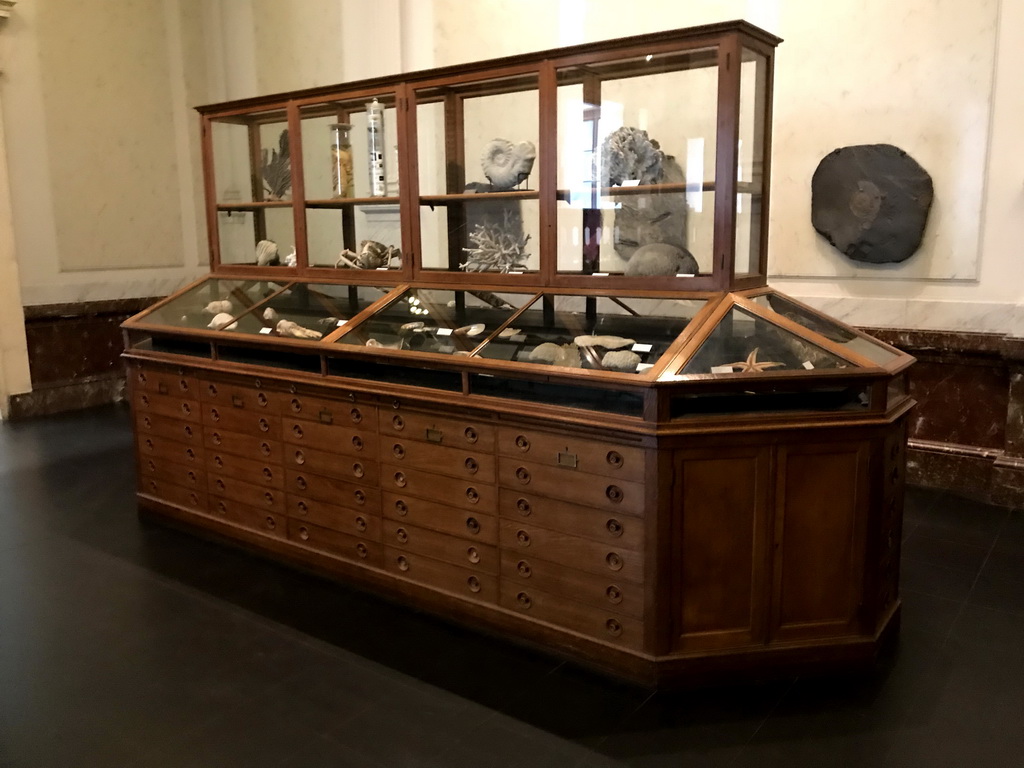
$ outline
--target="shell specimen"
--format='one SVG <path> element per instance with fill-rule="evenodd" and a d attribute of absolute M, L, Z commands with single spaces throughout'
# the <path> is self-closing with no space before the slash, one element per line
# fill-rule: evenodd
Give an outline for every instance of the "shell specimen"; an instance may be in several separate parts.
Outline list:
<path fill-rule="evenodd" d="M 282 336 L 300 339 L 319 339 L 323 336 L 321 332 L 305 328 L 294 322 L 286 319 L 283 319 L 278 322 L 275 331 Z"/>
<path fill-rule="evenodd" d="M 512 214 L 506 210 L 503 223 L 499 225 L 494 223 L 478 224 L 469 237 L 475 248 L 462 248 L 467 254 L 467 260 L 459 267 L 468 272 L 495 272 L 506 273 L 525 269 L 529 255 L 526 250 L 530 236 L 516 231 L 511 220 Z"/>
<path fill-rule="evenodd" d="M 694 257 L 687 249 L 665 243 L 651 243 L 637 248 L 627 263 L 624 272 L 625 276 L 660 276 L 665 275 L 688 274 L 696 275 L 699 271 L 699 267 Z"/>
<path fill-rule="evenodd" d="M 291 176 L 290 147 L 288 139 L 288 129 L 283 129 L 279 137 L 277 149 L 263 149 L 261 154 L 262 160 L 262 176 L 264 184 L 264 189 L 269 200 L 281 200 L 287 196 L 291 188 Z"/>
<path fill-rule="evenodd" d="M 487 327 L 482 323 L 477 323 L 455 329 L 454 334 L 469 337 L 474 337 L 483 333 Z"/>
<path fill-rule="evenodd" d="M 524 141 L 514 144 L 506 139 L 496 138 L 487 144 L 481 158 L 481 164 L 484 175 L 491 183 L 495 191 L 510 190 L 522 183 L 529 177 L 535 161 L 537 152 L 536 147 L 532 142 Z"/>
<path fill-rule="evenodd" d="M 642 184 L 653 184 L 661 178 L 664 155 L 657 142 L 650 139 L 646 131 L 624 126 L 609 134 L 602 142 L 601 159 L 601 183 L 605 186 L 621 185 L 625 180 L 634 180 Z"/>
<path fill-rule="evenodd" d="M 518 335 L 522 332 L 520 329 L 514 328 L 509 327 L 504 329 L 498 333 L 498 338 L 507 339 Z"/>
<path fill-rule="evenodd" d="M 256 262 L 258 266 L 276 266 L 280 264 L 278 248 L 277 244 L 271 240 L 260 240 L 256 246 Z"/>
<path fill-rule="evenodd" d="M 225 299 L 218 301 L 211 301 L 205 306 L 203 311 L 209 314 L 214 315 L 221 313 L 231 313 L 233 309 L 233 303 L 229 300 Z"/>
<path fill-rule="evenodd" d="M 280 318 L 277 312 L 273 307 L 269 307 L 265 309 L 262 315 L 263 319 L 269 322 L 275 322 Z"/>
<path fill-rule="evenodd" d="M 615 336 L 582 335 L 575 337 L 574 342 L 576 345 L 584 347 L 602 347 L 606 349 L 613 350 L 634 344 L 635 340 L 633 339 Z"/>
<path fill-rule="evenodd" d="M 233 322 L 233 316 L 230 314 L 222 312 L 215 315 L 207 327 L 216 330 L 235 330 L 238 326 L 237 322 Z"/>
<path fill-rule="evenodd" d="M 602 366 L 608 369 L 633 372 L 641 361 L 641 359 L 639 355 L 629 350 L 614 350 L 606 353 L 601 361 Z"/>

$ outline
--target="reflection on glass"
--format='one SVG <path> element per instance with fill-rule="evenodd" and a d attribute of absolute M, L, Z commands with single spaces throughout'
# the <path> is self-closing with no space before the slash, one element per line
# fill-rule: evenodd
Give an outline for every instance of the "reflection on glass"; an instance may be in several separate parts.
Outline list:
<path fill-rule="evenodd" d="M 740 102 L 739 123 L 735 244 L 735 273 L 739 275 L 758 273 L 760 269 L 762 217 L 762 202 L 764 190 L 764 147 L 767 100 L 767 58 L 744 47 L 740 71 Z"/>
<path fill-rule="evenodd" d="M 860 335 L 829 318 L 798 305 L 780 294 L 769 294 L 756 297 L 753 301 L 789 319 L 843 347 L 882 366 L 900 357 L 898 353 L 867 337 Z"/>
<path fill-rule="evenodd" d="M 446 269 L 454 271 L 512 274 L 539 270 L 539 205 L 537 200 L 488 199 L 484 194 L 462 201 L 421 207 L 421 264 L 426 269 Z"/>
<path fill-rule="evenodd" d="M 289 200 L 291 196 L 291 161 L 286 118 L 282 109 L 239 116 L 212 122 L 211 136 L 214 156 L 216 202 L 223 205 L 261 201 Z"/>
<path fill-rule="evenodd" d="M 401 225 L 397 206 L 353 205 L 338 209 L 306 209 L 309 262 L 311 266 L 345 269 L 400 269 L 402 264 L 401 255 Z"/>
<path fill-rule="evenodd" d="M 542 365 L 640 374 L 652 367 L 704 305 L 704 299 L 665 299 L 597 297 L 547 295 L 540 298 L 514 321 L 514 328 L 508 328 L 490 341 L 477 353 L 482 357 Z"/>
<path fill-rule="evenodd" d="M 448 355 L 467 355 L 498 328 L 534 294 L 525 294 L 413 288 L 338 339 L 339 343 L 397 350 L 408 350 Z"/>
<path fill-rule="evenodd" d="M 291 207 L 262 209 L 254 211 L 219 211 L 218 216 L 218 234 L 220 249 L 220 263 L 225 264 L 242 264 L 262 267 L 285 266 L 295 266 L 295 242 L 293 213 Z"/>
<path fill-rule="evenodd" d="M 271 281 L 233 280 L 210 278 L 149 313 L 140 322 L 147 325 L 161 325 L 195 329 L 210 328 L 216 330 L 228 328 L 241 316 L 261 301 L 280 291 L 287 283 Z"/>
<path fill-rule="evenodd" d="M 801 338 L 738 307 L 733 307 L 682 369 L 681 374 L 731 374 L 738 373 L 755 375 L 765 372 L 842 368 L 851 366 L 845 360 Z"/>
<path fill-rule="evenodd" d="M 239 320 L 238 331 L 277 337 L 317 340 L 343 326 L 352 318 L 388 293 L 392 288 L 363 285 L 348 285 L 296 283 L 258 305 Z"/>

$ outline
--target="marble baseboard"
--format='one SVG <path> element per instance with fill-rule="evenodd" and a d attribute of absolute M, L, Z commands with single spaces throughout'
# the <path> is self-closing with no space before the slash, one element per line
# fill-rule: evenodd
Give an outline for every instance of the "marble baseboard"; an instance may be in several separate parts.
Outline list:
<path fill-rule="evenodd" d="M 126 384 L 125 375 L 112 375 L 60 385 L 39 388 L 25 394 L 13 395 L 10 399 L 8 418 L 12 421 L 83 409 L 125 400 Z"/>

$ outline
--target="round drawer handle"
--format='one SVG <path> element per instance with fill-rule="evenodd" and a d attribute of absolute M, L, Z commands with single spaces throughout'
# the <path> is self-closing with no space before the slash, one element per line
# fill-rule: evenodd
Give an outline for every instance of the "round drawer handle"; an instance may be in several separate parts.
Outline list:
<path fill-rule="evenodd" d="M 299 500 L 296 505 L 300 515 L 305 515 L 308 513 L 308 505 L 305 501 Z"/>
<path fill-rule="evenodd" d="M 146 383 L 147 379 L 147 377 L 145 373 L 140 372 L 137 377 L 139 382 L 142 383 Z"/>
<path fill-rule="evenodd" d="M 270 428 L 269 422 L 265 418 L 260 418 L 258 422 L 259 429 L 264 432 L 269 432 Z"/>
<path fill-rule="evenodd" d="M 257 396 L 257 401 L 260 406 L 265 407 L 267 406 L 269 401 L 265 394 L 259 393 Z"/>
<path fill-rule="evenodd" d="M 358 531 L 362 532 L 366 531 L 368 526 L 367 522 L 365 518 L 361 516 L 357 516 L 355 519 L 355 526 Z"/>
<path fill-rule="evenodd" d="M 216 488 L 221 491 L 224 491 L 226 487 L 222 479 L 217 479 L 215 483 Z"/>
<path fill-rule="evenodd" d="M 394 480 L 395 484 L 399 487 L 405 487 L 407 484 L 407 479 L 403 472 L 396 472 L 394 475 Z"/>
<path fill-rule="evenodd" d="M 255 388 L 259 389 L 262 388 L 262 383 L 261 379 L 258 378 L 254 380 L 254 384 Z M 294 392 L 294 386 L 291 391 Z"/>
<path fill-rule="evenodd" d="M 529 484 L 531 480 L 531 476 L 529 471 L 524 467 L 518 467 L 515 471 L 515 477 L 523 484 Z"/>
<path fill-rule="evenodd" d="M 140 399 L 142 403 L 142 404 L 147 406 L 150 404 L 150 400 L 148 396 L 146 395 L 142 395 Z"/>
<path fill-rule="evenodd" d="M 218 390 L 216 386 L 215 385 L 211 383 L 212 384 L 208 384 L 208 391 L 211 396 L 215 396 L 218 394 Z"/>
<path fill-rule="evenodd" d="M 355 393 L 350 392 L 346 395 L 346 399 L 351 402 L 355 402 L 356 401 L 356 397 Z"/>
<path fill-rule="evenodd" d="M 149 484 L 150 489 L 155 493 L 158 491 L 158 487 L 156 482 L 151 480 Z"/>
<path fill-rule="evenodd" d="M 404 544 L 408 542 L 409 536 L 407 531 L 403 528 L 398 528 L 395 533 L 396 540 L 400 543 Z"/>
<path fill-rule="evenodd" d="M 199 497 L 194 493 L 190 493 L 189 497 L 191 502 L 194 507 L 199 507 Z"/>
<path fill-rule="evenodd" d="M 393 399 L 392 404 L 392 408 L 396 410 L 400 409 L 401 407 L 401 401 L 398 399 Z"/>
<path fill-rule="evenodd" d="M 614 537 L 622 537 L 624 528 L 622 524 L 618 519 L 610 518 L 606 524 L 606 528 L 610 535 Z"/>
<path fill-rule="evenodd" d="M 406 453 L 403 445 L 399 443 L 394 443 L 392 450 L 393 455 L 398 459 L 403 459 Z"/>
<path fill-rule="evenodd" d="M 622 633 L 623 629 L 621 624 L 616 619 L 608 619 L 605 624 L 608 633 L 614 637 L 619 637 Z"/>
<path fill-rule="evenodd" d="M 181 379 L 183 380 L 179 380 L 179 387 L 182 392 L 188 392 L 190 387 L 188 381 Z"/>
<path fill-rule="evenodd" d="M 302 410 L 302 404 L 300 400 L 296 398 L 292 398 L 290 401 L 290 405 L 291 409 L 294 413 L 300 413 Z"/>
<path fill-rule="evenodd" d="M 193 428 L 191 426 L 185 425 L 183 429 L 184 433 L 189 437 L 193 436 L 194 432 Z"/>
<path fill-rule="evenodd" d="M 399 569 L 404 572 L 409 570 L 410 566 L 407 558 L 403 556 L 396 557 L 396 562 Z"/>
<path fill-rule="evenodd" d="M 406 516 L 408 512 L 408 506 L 406 502 L 400 499 L 396 500 L 394 506 L 399 515 Z"/>
<path fill-rule="evenodd" d="M 185 451 L 187 457 L 190 461 L 194 461 L 196 459 L 196 455 L 194 450 L 190 448 Z"/>
<path fill-rule="evenodd" d="M 150 439 L 146 439 L 145 443 L 147 447 L 147 448 L 152 449 L 154 448 L 154 444 L 152 440 Z"/>
<path fill-rule="evenodd" d="M 606 495 L 608 499 L 615 503 L 621 503 L 624 497 L 624 493 L 621 488 L 615 485 L 609 485 L 606 490 Z"/>
<path fill-rule="evenodd" d="M 274 518 L 268 515 L 265 520 L 266 527 L 270 530 L 274 530 L 276 527 L 276 522 Z"/>
<path fill-rule="evenodd" d="M 212 442 L 217 446 L 221 445 L 223 440 L 221 434 L 215 431 L 212 435 Z"/>
<path fill-rule="evenodd" d="M 299 465 L 303 465 L 305 462 L 305 458 L 304 453 L 300 450 L 296 450 L 294 455 L 295 457 L 295 462 Z"/>
<path fill-rule="evenodd" d="M 214 459 L 214 463 L 218 468 L 222 468 L 224 464 L 223 460 L 221 456 L 215 456 Z"/>
<path fill-rule="evenodd" d="M 210 411 L 211 418 L 214 422 L 218 422 L 220 419 L 220 415 L 218 409 L 214 408 L 211 408 Z"/>
<path fill-rule="evenodd" d="M 481 590 L 481 585 L 479 579 L 475 576 L 470 576 L 467 580 L 467 584 L 470 591 L 474 593 L 479 593 Z"/>
<path fill-rule="evenodd" d="M 263 467 L 262 473 L 265 479 L 269 481 L 273 481 L 273 471 L 267 467 Z"/>
<path fill-rule="evenodd" d="M 620 604 L 622 601 L 622 594 L 620 588 L 614 585 L 610 585 L 606 590 L 606 598 L 613 604 Z"/>
<path fill-rule="evenodd" d="M 531 446 L 530 441 L 523 435 L 518 435 L 515 439 L 515 444 L 518 448 L 524 452 L 528 452 Z"/>
<path fill-rule="evenodd" d="M 532 599 L 527 593 L 523 592 L 519 592 L 516 596 L 516 600 L 519 605 L 525 609 L 529 609 L 532 605 Z"/>
<path fill-rule="evenodd" d="M 622 455 L 615 451 L 609 451 L 606 456 L 607 463 L 612 467 L 617 469 L 623 467 L 624 461 Z"/>
<path fill-rule="evenodd" d="M 532 511 L 532 505 L 526 498 L 519 498 L 516 502 L 517 511 L 524 516 L 529 516 Z"/>
<path fill-rule="evenodd" d="M 474 547 L 469 547 L 467 550 L 467 558 L 470 563 L 475 564 L 479 564 L 481 560 L 481 557 L 478 550 Z"/>
<path fill-rule="evenodd" d="M 296 486 L 301 490 L 306 490 L 308 486 L 308 481 L 302 476 L 297 476 L 295 482 Z"/>
<path fill-rule="evenodd" d="M 304 437 L 304 432 L 301 426 L 296 424 L 292 427 L 293 434 L 296 438 L 301 439 Z"/>
<path fill-rule="evenodd" d="M 182 403 L 181 409 L 182 411 L 186 416 L 191 414 L 191 410 L 190 406 L 186 403 Z"/>
<path fill-rule="evenodd" d="M 356 550 L 359 557 L 365 559 L 368 555 L 368 550 L 366 546 L 362 542 L 358 542 L 356 546 Z"/>
<path fill-rule="evenodd" d="M 351 443 L 354 448 L 359 451 L 363 450 L 364 446 L 364 442 L 360 436 L 357 435 L 352 437 Z"/>
<path fill-rule="evenodd" d="M 150 459 L 147 463 L 148 467 L 150 471 L 155 471 L 156 467 L 155 462 L 151 461 Z"/>
<path fill-rule="evenodd" d="M 350 412 L 351 421 L 358 424 L 362 421 L 363 417 L 360 410 L 357 408 L 352 408 Z"/>
<path fill-rule="evenodd" d="M 480 524 L 478 520 L 473 517 L 469 517 L 466 521 L 466 526 L 469 531 L 473 534 L 478 534 L 480 531 Z"/>
<path fill-rule="evenodd" d="M 475 443 L 479 440 L 479 435 L 475 429 L 471 427 L 467 427 L 464 431 L 464 435 L 466 439 L 469 443 Z"/>
<path fill-rule="evenodd" d="M 516 532 L 516 539 L 520 546 L 526 547 L 530 546 L 531 540 L 529 533 L 521 529 Z"/>
<path fill-rule="evenodd" d="M 275 500 L 274 495 L 269 492 L 265 492 L 264 497 L 265 503 L 269 505 L 273 505 Z"/>
<path fill-rule="evenodd" d="M 227 504 L 223 501 L 218 501 L 217 508 L 220 513 L 225 514 L 227 513 Z"/>
<path fill-rule="evenodd" d="M 143 422 L 146 428 L 150 428 L 152 427 L 152 423 L 151 418 L 147 416 L 143 418 Z"/>
<path fill-rule="evenodd" d="M 464 465 L 467 471 L 471 474 L 475 474 L 478 472 L 479 468 L 478 462 L 474 458 L 470 457 L 465 460 Z"/>
<path fill-rule="evenodd" d="M 195 472 L 190 470 L 187 474 L 187 476 L 190 482 L 194 484 L 197 480 L 197 477 Z"/>
<path fill-rule="evenodd" d="M 516 568 L 517 572 L 521 577 L 526 578 L 531 577 L 532 573 L 532 569 L 528 562 L 524 560 L 522 560 L 517 563 Z"/>
<path fill-rule="evenodd" d="M 364 506 L 366 499 L 366 494 L 361 490 L 357 489 L 354 493 L 354 497 L 357 503 Z"/>
<path fill-rule="evenodd" d="M 259 449 L 261 454 L 265 456 L 270 456 L 271 452 L 271 446 L 265 441 L 260 443 Z"/>
<path fill-rule="evenodd" d="M 392 423 L 394 428 L 398 431 L 403 430 L 405 425 L 404 419 L 400 415 L 396 414 L 392 417 Z"/>
<path fill-rule="evenodd" d="M 624 564 L 620 555 L 614 552 L 609 552 L 605 559 L 607 565 L 611 570 L 616 571 L 621 570 Z"/>
<path fill-rule="evenodd" d="M 356 462 L 353 466 L 353 475 L 358 478 L 362 478 L 365 474 L 365 470 L 362 464 Z"/>
<path fill-rule="evenodd" d="M 304 526 L 299 526 L 299 536 L 301 540 L 306 541 L 308 540 L 310 536 L 308 528 Z"/>
<path fill-rule="evenodd" d="M 474 504 L 478 503 L 480 496 L 478 491 L 473 487 L 469 487 L 466 491 L 466 496 L 469 501 Z"/>

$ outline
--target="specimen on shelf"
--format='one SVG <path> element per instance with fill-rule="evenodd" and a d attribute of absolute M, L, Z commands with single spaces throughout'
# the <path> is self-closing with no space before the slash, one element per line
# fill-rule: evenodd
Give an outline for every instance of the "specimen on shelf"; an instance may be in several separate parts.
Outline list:
<path fill-rule="evenodd" d="M 646 244 L 667 244 L 685 250 L 687 244 L 686 235 L 687 211 L 686 195 L 680 192 L 663 192 L 655 190 L 641 196 L 636 194 L 613 196 L 616 204 L 613 228 L 613 246 L 617 254 L 627 260 L 631 260 L 634 253 Z M 684 171 L 673 156 L 664 156 L 659 175 L 651 183 L 662 184 L 682 184 L 686 181 Z M 676 271 L 696 274 L 698 270 L 695 260 L 691 270 L 681 269 Z M 641 275 L 658 273 L 639 271 Z"/>
<path fill-rule="evenodd" d="M 276 242 L 265 239 L 259 241 L 256 246 L 256 260 L 257 266 L 276 266 L 280 265 L 279 251 Z"/>
<path fill-rule="evenodd" d="M 635 371 L 637 366 L 641 361 L 640 355 L 630 350 L 620 349 L 610 351 L 605 354 L 601 360 L 602 366 L 607 369 L 631 372 Z"/>
<path fill-rule="evenodd" d="M 760 362 L 756 359 L 760 348 L 755 347 L 750 353 L 745 360 L 726 364 L 741 373 L 762 372 L 770 368 L 781 367 L 785 364 L 778 362 Z"/>
<path fill-rule="evenodd" d="M 492 189 L 487 191 L 503 191 L 512 190 L 527 180 L 532 170 L 537 154 L 536 146 L 531 141 L 523 141 L 516 144 L 502 138 L 496 138 L 487 144 L 481 158 L 481 164 L 484 175 L 490 182 Z"/>
<path fill-rule="evenodd" d="M 286 198 L 291 188 L 291 173 L 290 150 L 288 136 L 288 129 L 283 129 L 279 137 L 278 149 L 262 149 L 262 176 L 266 195 L 268 200 L 281 200 Z"/>
<path fill-rule="evenodd" d="M 457 335 L 473 338 L 481 334 L 487 329 L 484 323 L 476 323 L 456 328 L 453 333 Z"/>
<path fill-rule="evenodd" d="M 529 360 L 537 362 L 546 362 L 556 366 L 572 368 L 580 368 L 582 365 L 579 347 L 574 344 L 558 344 L 550 342 L 539 344 L 529 355 Z"/>
<path fill-rule="evenodd" d="M 279 316 L 276 310 L 271 307 L 267 307 L 269 308 L 265 309 L 262 316 L 264 320 L 268 322 L 275 323 L 279 320 Z"/>
<path fill-rule="evenodd" d="M 277 324 L 275 329 L 278 334 L 282 336 L 301 339 L 319 339 L 323 336 L 321 332 L 306 328 L 293 321 L 285 319 L 281 319 Z"/>
<path fill-rule="evenodd" d="M 505 210 L 503 224 L 488 223 L 476 225 L 468 237 L 474 248 L 462 248 L 467 254 L 467 260 L 459 267 L 468 272 L 507 272 L 525 270 L 529 255 L 526 251 L 529 235 L 515 229 L 511 211 Z"/>
<path fill-rule="evenodd" d="M 614 131 L 604 138 L 601 149 L 601 162 L 600 177 L 602 186 L 612 186 L 621 185 L 626 181 L 634 181 L 640 184 L 654 184 L 661 178 L 661 169 L 664 156 L 657 141 L 651 140 L 646 131 L 631 127 L 624 126 Z"/>
<path fill-rule="evenodd" d="M 341 251 L 335 264 L 336 268 L 361 269 L 369 269 L 390 268 L 392 260 L 401 258 L 401 249 L 393 246 L 387 246 L 382 243 L 371 240 L 363 240 L 360 244 L 360 249 L 358 253 L 346 248 Z"/>
<path fill-rule="evenodd" d="M 695 275 L 699 272 L 697 261 L 687 249 L 673 244 L 657 242 L 643 245 L 637 248 L 627 262 L 624 272 L 625 276 L 658 276 L 684 274 Z"/>
<path fill-rule="evenodd" d="M 238 323 L 233 320 L 233 316 L 228 313 L 222 312 L 215 315 L 207 327 L 216 330 L 234 330 L 238 327 Z"/>
<path fill-rule="evenodd" d="M 602 347 L 609 350 L 615 350 L 636 343 L 634 339 L 616 336 L 606 335 L 581 335 L 575 337 L 574 342 L 577 345 L 583 347 Z"/>
<path fill-rule="evenodd" d="M 221 313 L 229 313 L 233 311 L 233 305 L 231 301 L 227 299 L 222 300 L 215 300 L 210 302 L 205 306 L 203 311 L 214 316 Z"/>

